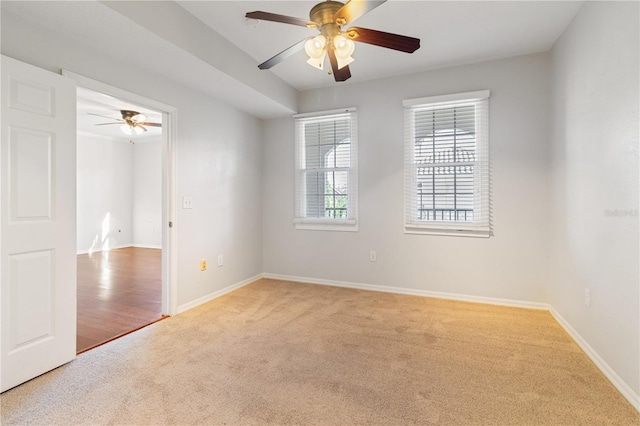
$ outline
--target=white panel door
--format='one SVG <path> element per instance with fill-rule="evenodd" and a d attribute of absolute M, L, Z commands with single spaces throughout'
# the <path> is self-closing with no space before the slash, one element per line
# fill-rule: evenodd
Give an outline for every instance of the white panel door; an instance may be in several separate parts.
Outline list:
<path fill-rule="evenodd" d="M 57 367 L 74 359 L 76 351 L 76 149 L 76 88 L 73 80 L 3 56 L 1 60 L 1 117 L 0 186 L 1 194 L 0 217 L 0 270 L 1 282 L 0 303 L 1 335 L 0 362 L 0 391 L 4 391 Z"/>

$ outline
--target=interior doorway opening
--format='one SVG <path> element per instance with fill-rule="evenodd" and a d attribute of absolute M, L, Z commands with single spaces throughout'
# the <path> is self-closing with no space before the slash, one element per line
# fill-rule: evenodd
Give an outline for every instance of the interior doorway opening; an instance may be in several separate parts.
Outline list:
<path fill-rule="evenodd" d="M 175 118 L 173 108 L 68 72 L 78 82 L 77 99 L 77 252 L 78 258 L 77 353 L 81 353 L 164 318 L 175 312 L 171 274 L 171 230 L 168 225 L 171 217 L 173 193 L 171 128 Z"/>

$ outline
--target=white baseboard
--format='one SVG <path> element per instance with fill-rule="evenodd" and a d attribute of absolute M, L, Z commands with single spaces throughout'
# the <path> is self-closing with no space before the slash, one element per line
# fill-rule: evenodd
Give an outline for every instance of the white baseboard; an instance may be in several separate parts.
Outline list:
<path fill-rule="evenodd" d="M 150 245 L 132 244 L 128 244 L 126 245 L 122 245 L 114 247 L 110 247 L 109 250 L 128 248 L 132 247 L 137 248 L 161 249 L 162 249 L 162 245 Z M 82 251 L 77 251 L 77 255 L 92 253 L 100 252 L 104 251 L 101 249 L 95 249 L 97 250 L 93 250 L 89 251 L 90 250 Z"/>
<path fill-rule="evenodd" d="M 640 395 L 636 394 L 625 381 L 620 378 L 615 372 L 586 341 L 552 306 L 549 311 L 556 320 L 574 340 L 587 355 L 608 379 L 629 402 L 636 410 L 640 412 Z"/>
<path fill-rule="evenodd" d="M 254 282 L 262 278 L 263 277 L 262 273 L 257 275 L 249 278 L 216 291 L 184 304 L 177 307 L 177 313 L 179 314 L 215 299 L 244 286 Z"/>
<path fill-rule="evenodd" d="M 160 245 L 151 245 L 137 244 L 133 244 L 129 247 L 141 248 L 156 249 L 162 249 L 162 246 Z"/>
<path fill-rule="evenodd" d="M 102 252 L 103 251 L 100 247 L 100 249 L 90 250 L 85 250 L 77 251 L 77 255 Z M 121 245 L 113 247 L 110 247 L 109 250 L 112 250 L 126 248 L 132 247 L 132 245 L 131 244 L 127 244 L 125 245 Z"/>
<path fill-rule="evenodd" d="M 391 293 L 409 295 L 428 297 L 452 300 L 487 304 L 522 308 L 547 310 L 550 308 L 548 304 L 534 302 L 467 295 L 453 293 L 437 292 L 410 288 L 385 286 L 350 282 L 321 279 L 264 273 L 263 278 L 287 281 L 291 281 L 340 287 Z"/>
<path fill-rule="evenodd" d="M 437 292 L 415 289 L 375 285 L 340 281 L 283 275 L 268 273 L 262 273 L 263 278 L 312 284 L 316 284 L 400 294 L 412 295 L 477 303 L 524 308 L 548 310 L 556 320 L 602 372 L 635 409 L 640 412 L 640 396 L 635 393 L 626 382 L 619 377 L 615 372 L 571 325 L 549 304 L 516 300 L 493 298 L 452 293 Z"/>

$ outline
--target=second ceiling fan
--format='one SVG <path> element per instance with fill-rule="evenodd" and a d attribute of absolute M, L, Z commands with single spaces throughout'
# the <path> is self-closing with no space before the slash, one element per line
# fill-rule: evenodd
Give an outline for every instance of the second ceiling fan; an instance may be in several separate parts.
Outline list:
<path fill-rule="evenodd" d="M 283 51 L 259 65 L 259 69 L 268 69 L 281 62 L 296 53 L 304 49 L 309 56 L 308 63 L 316 68 L 323 69 L 325 56 L 328 56 L 335 81 L 344 81 L 352 77 L 348 66 L 353 60 L 352 55 L 355 49 L 354 41 L 378 46 L 408 53 L 412 53 L 420 47 L 420 39 L 359 27 L 352 27 L 345 30 L 341 28 L 387 1 L 351 0 L 345 3 L 329 0 L 316 4 L 309 13 L 310 20 L 260 11 L 250 12 L 245 15 L 245 18 L 270 21 L 296 25 L 318 30 L 320 34 L 316 36 L 306 38 Z"/>
<path fill-rule="evenodd" d="M 94 124 L 97 126 L 120 124 L 122 132 L 128 135 L 136 134 L 137 135 L 147 131 L 145 126 L 156 127 L 162 127 L 162 123 L 148 122 L 146 116 L 136 111 L 128 110 L 120 110 L 122 118 L 115 118 L 93 113 L 87 113 L 90 115 L 116 120 L 115 122 Z"/>

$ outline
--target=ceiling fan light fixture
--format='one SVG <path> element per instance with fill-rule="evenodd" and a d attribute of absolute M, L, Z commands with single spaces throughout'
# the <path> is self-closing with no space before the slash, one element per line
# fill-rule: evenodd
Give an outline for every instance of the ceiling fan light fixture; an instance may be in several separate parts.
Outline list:
<path fill-rule="evenodd" d="M 338 69 L 341 69 L 350 64 L 355 60 L 351 57 L 350 57 L 343 59 L 336 56 L 337 63 L 338 65 Z"/>
<path fill-rule="evenodd" d="M 134 135 L 139 135 L 144 132 L 143 128 L 137 125 L 126 124 L 122 124 L 120 128 L 122 132 L 129 136 Z"/>
<path fill-rule="evenodd" d="M 333 38 L 333 43 L 336 52 L 336 56 L 340 58 L 340 57 L 345 58 L 350 57 L 354 53 L 355 49 L 355 43 L 351 40 L 341 35 L 338 35 Z"/>
<path fill-rule="evenodd" d="M 315 37 L 305 38 L 257 66 L 262 70 L 267 70 L 295 54 L 304 48 L 309 58 L 307 62 L 314 67 L 322 70 L 325 54 L 329 56 L 331 68 L 329 74 L 333 74 L 335 82 L 344 82 L 352 76 L 348 65 L 354 61 L 352 55 L 355 49 L 354 41 L 374 45 L 407 53 L 414 53 L 420 46 L 420 39 L 366 28 L 354 27 L 342 31 L 342 27 L 349 24 L 388 0 L 382 0 L 325 0 L 312 7 L 309 13 L 309 19 L 304 19 L 261 11 L 247 12 L 244 18 L 257 19 L 317 29 L 321 34 Z"/>
<path fill-rule="evenodd" d="M 341 35 L 338 35 L 333 38 L 333 44 L 335 52 L 338 65 L 338 69 L 341 69 L 353 62 L 354 60 L 351 55 L 355 52 L 355 43 Z"/>
<path fill-rule="evenodd" d="M 133 133 L 132 127 L 127 124 L 124 124 L 120 126 L 121 131 L 127 135 L 132 135 Z"/>
<path fill-rule="evenodd" d="M 140 113 L 136 115 L 130 118 L 135 122 L 143 122 L 147 120 L 147 118 L 144 114 Z"/>
<path fill-rule="evenodd" d="M 322 70 L 324 65 L 325 55 L 324 55 L 319 58 L 310 58 L 306 61 L 307 63 L 315 68 Z"/>
<path fill-rule="evenodd" d="M 326 39 L 323 35 L 319 35 L 306 41 L 304 47 L 306 52 L 309 57 L 307 61 L 308 64 L 314 67 L 322 70 L 323 68 L 324 60 L 326 52 L 326 47 L 327 43 Z"/>
<path fill-rule="evenodd" d="M 309 39 L 305 44 L 305 50 L 307 54 L 311 57 L 318 57 L 324 53 L 327 41 L 325 36 L 321 35 L 317 36 Z"/>

